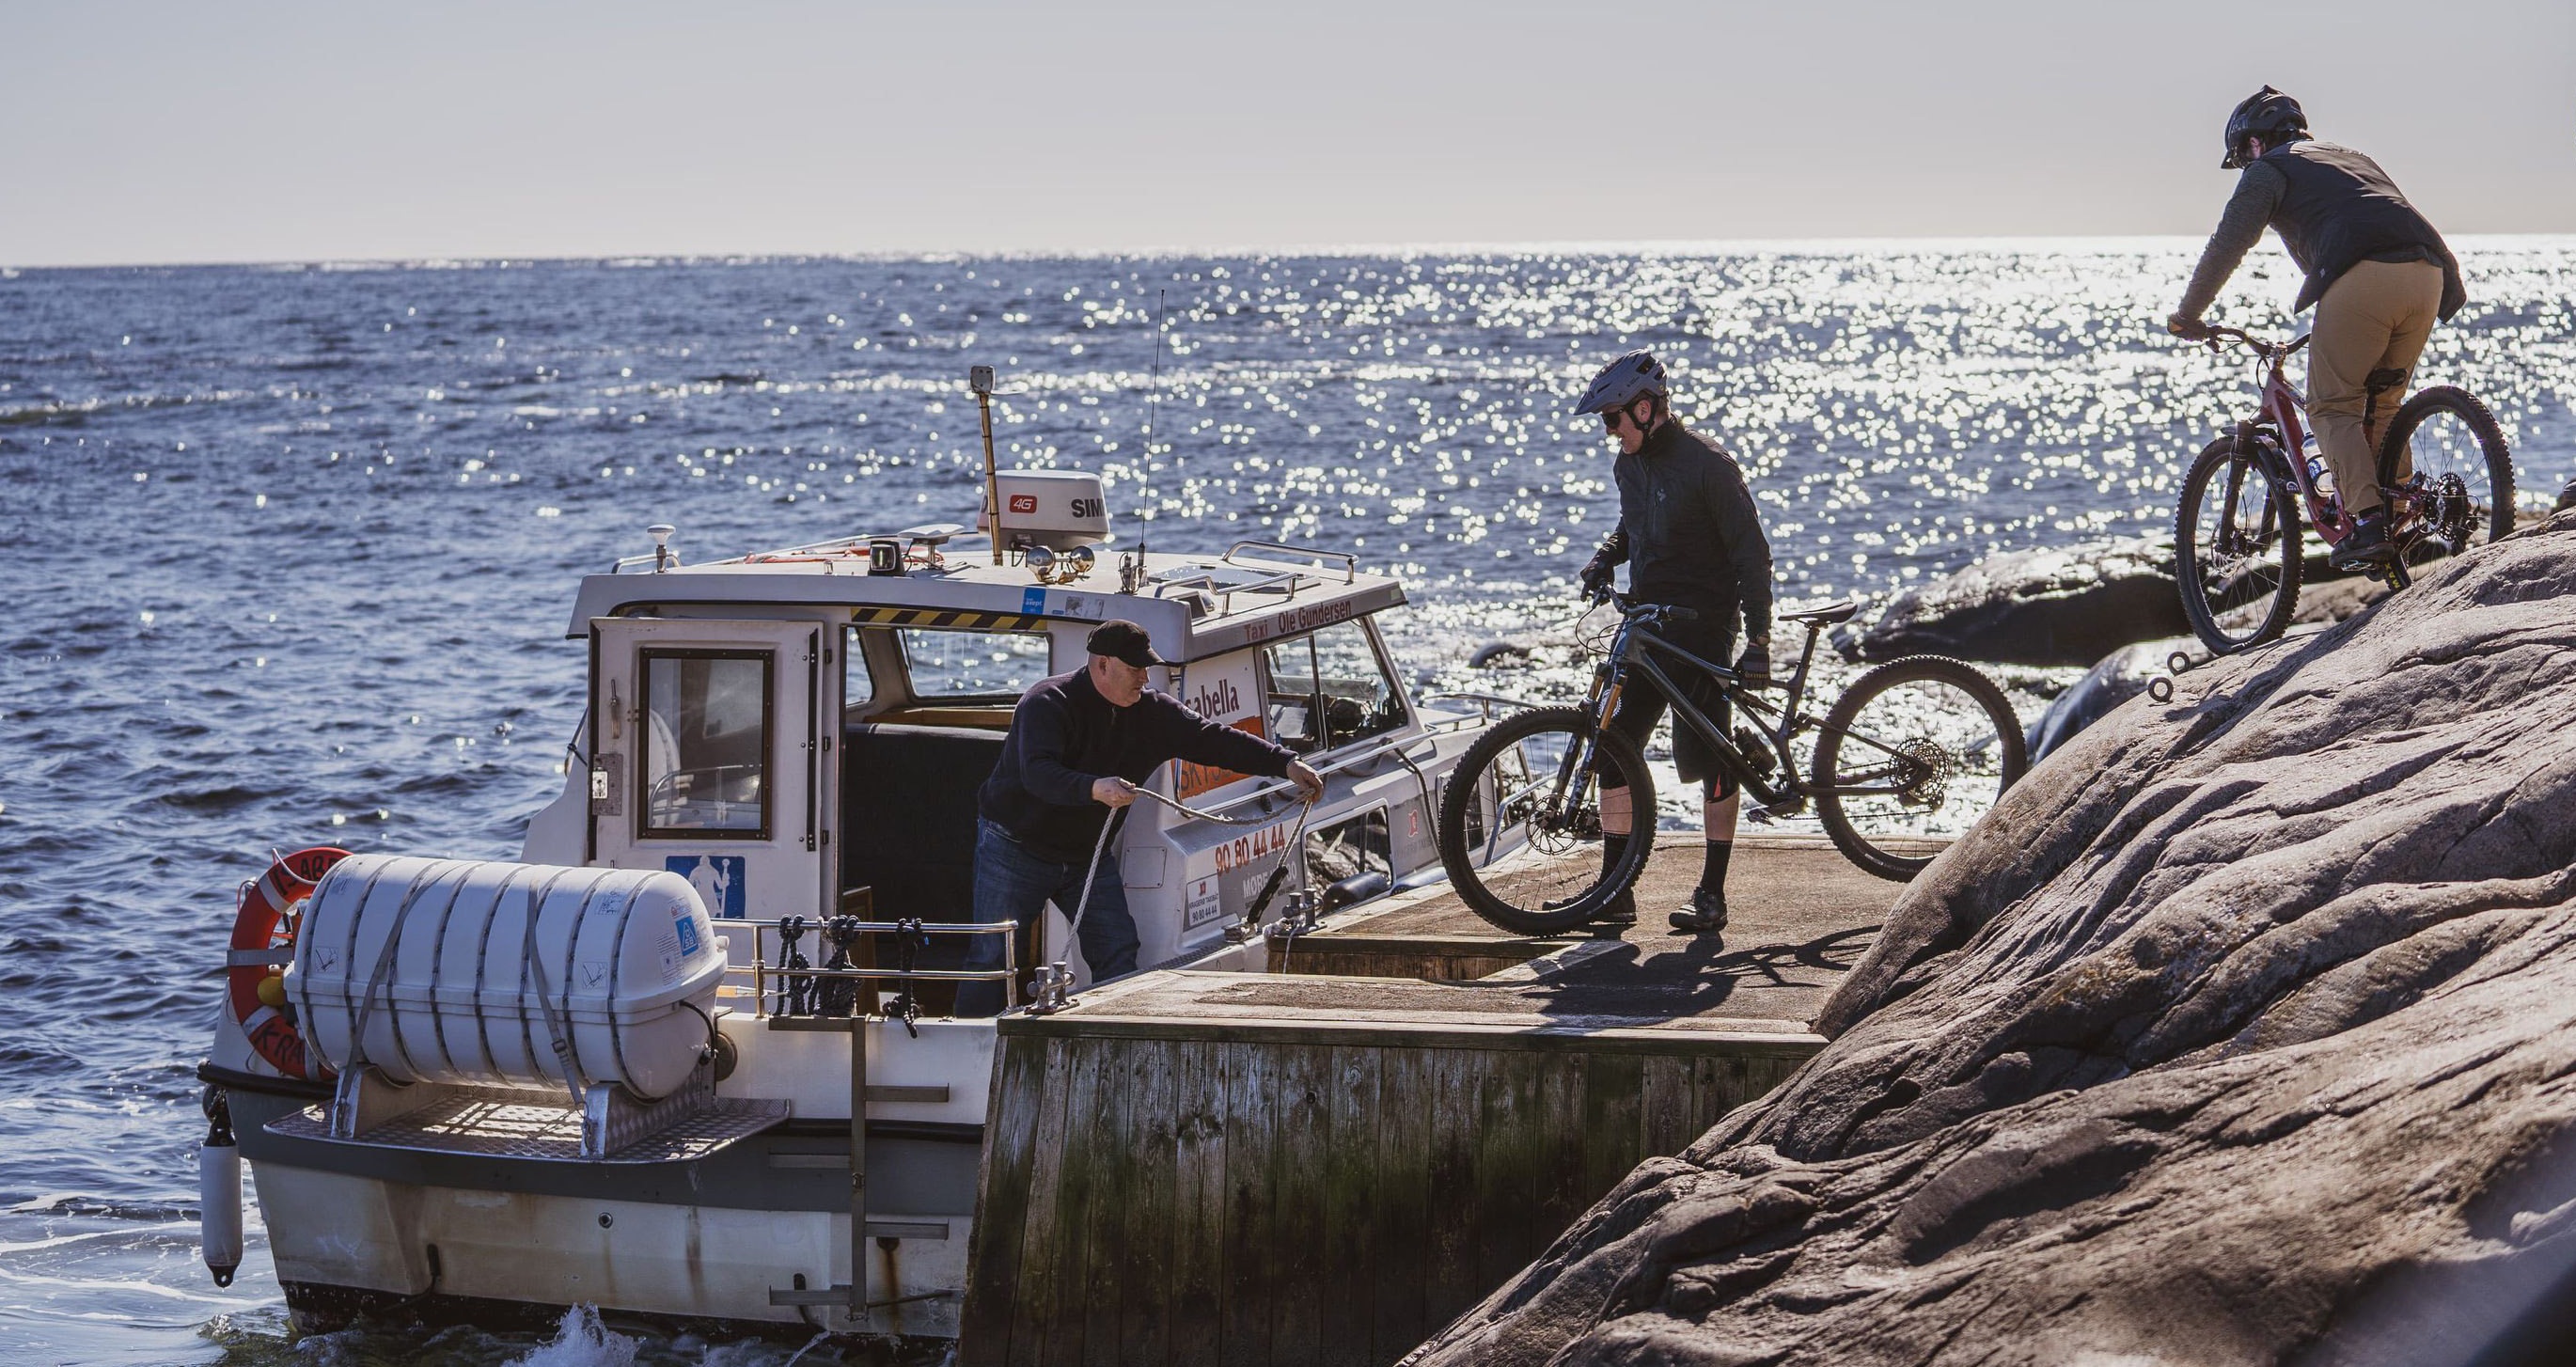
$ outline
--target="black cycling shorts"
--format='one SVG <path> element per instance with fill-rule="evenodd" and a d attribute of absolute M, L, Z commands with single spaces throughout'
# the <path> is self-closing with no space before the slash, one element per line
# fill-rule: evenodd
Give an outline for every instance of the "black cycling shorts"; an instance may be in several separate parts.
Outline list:
<path fill-rule="evenodd" d="M 1608 727 L 1634 742 L 1641 752 L 1667 708 L 1667 701 L 1657 685 L 1633 669 Z M 1737 786 L 1693 728 L 1676 720 L 1673 729 L 1675 765 L 1684 783 L 1701 782 L 1708 800 L 1720 800 L 1733 795 Z M 1712 681 L 1683 662 L 1666 658 L 1658 663 L 1685 688 L 1687 698 L 1724 734 L 1731 725 L 1731 707 Z M 1731 634 L 1712 638 L 1674 643 L 1714 663 L 1727 664 L 1732 654 Z"/>

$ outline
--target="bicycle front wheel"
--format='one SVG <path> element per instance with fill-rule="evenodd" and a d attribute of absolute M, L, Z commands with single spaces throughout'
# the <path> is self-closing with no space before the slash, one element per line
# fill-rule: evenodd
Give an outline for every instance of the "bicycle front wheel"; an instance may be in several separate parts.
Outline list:
<path fill-rule="evenodd" d="M 2497 421 L 2483 403 L 2460 388 L 2439 385 L 2412 396 L 2390 421 L 2378 454 L 2378 480 L 2383 489 L 2392 490 L 2392 534 L 2407 564 L 2421 565 L 2509 535 L 2514 524 L 2514 476 L 2508 446 Z"/>
<path fill-rule="evenodd" d="M 1587 711 L 1573 706 L 1526 710 L 1492 725 L 1465 752 L 1443 791 L 1436 835 L 1444 869 L 1465 903 L 1486 920 L 1517 935 L 1550 935 L 1582 925 L 1637 879 L 1650 851 L 1656 815 L 1651 777 L 1636 746 L 1618 733 L 1595 731 Z M 1636 833 L 1615 865 L 1604 869 L 1599 795 L 1604 786 L 1628 788 Z"/>
<path fill-rule="evenodd" d="M 2009 701 L 1989 678 L 1964 662 L 1920 655 L 1892 661 L 1863 675 L 1829 712 L 1817 743 L 1812 770 L 1820 819 L 1835 844 L 1856 866 L 1886 879 L 1909 881 L 1946 846 L 1984 816 L 2028 766 L 2023 735 Z"/>
<path fill-rule="evenodd" d="M 2186 617 L 2201 643 L 2214 654 L 2227 654 L 2280 636 L 2295 610 L 2301 580 L 2300 515 L 2294 504 L 2280 498 L 2258 461 L 2237 451 L 2233 438 L 2222 438 L 2202 450 L 2186 476 L 2176 520 L 2176 576 Z"/>

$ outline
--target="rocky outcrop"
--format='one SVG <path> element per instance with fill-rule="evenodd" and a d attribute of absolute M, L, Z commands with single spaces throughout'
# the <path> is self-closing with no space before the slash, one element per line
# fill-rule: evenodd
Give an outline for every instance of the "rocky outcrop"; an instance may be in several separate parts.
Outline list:
<path fill-rule="evenodd" d="M 1834 1041 L 1777 1092 L 1733 1114 L 1678 1158 L 1645 1164 L 1528 1268 L 1417 1355 L 1440 1364 L 2558 1362 L 2576 1307 L 2576 735 L 2576 513 L 2443 566 L 2342 626 L 2186 672 L 2170 704 L 2138 698 L 2061 749 L 1910 887 L 1818 1023 Z"/>
<path fill-rule="evenodd" d="M 1847 652 L 1872 661 L 1930 652 L 1979 661 L 2047 666 L 2088 665 L 2126 644 L 2189 632 L 2172 576 L 2171 549 L 2147 540 L 2114 540 L 1991 556 L 1940 580 L 1896 594 L 1868 627 L 1846 640 Z"/>

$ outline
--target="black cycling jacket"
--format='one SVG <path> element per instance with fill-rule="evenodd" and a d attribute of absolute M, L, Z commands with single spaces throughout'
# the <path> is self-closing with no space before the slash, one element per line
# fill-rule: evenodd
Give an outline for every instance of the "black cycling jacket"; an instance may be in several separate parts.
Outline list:
<path fill-rule="evenodd" d="M 1734 615 L 1741 610 L 1748 639 L 1769 637 L 1773 604 L 1770 549 L 1739 465 L 1722 447 L 1673 420 L 1656 429 L 1634 455 L 1622 453 L 1613 464 L 1621 505 L 1621 523 L 1600 549 L 1604 563 L 1630 565 L 1630 595 L 1642 600 L 1688 606 L 1701 615 L 1703 629 L 1732 633 Z"/>

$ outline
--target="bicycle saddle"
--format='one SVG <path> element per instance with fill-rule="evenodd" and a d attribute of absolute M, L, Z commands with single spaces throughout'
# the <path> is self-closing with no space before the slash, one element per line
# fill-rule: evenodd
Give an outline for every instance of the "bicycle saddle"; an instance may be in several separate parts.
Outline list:
<path fill-rule="evenodd" d="M 1825 625 L 1843 622 L 1856 614 L 1858 606 L 1855 601 L 1846 599 L 1836 601 L 1805 609 L 1778 613 L 1779 617 L 1784 620 Z"/>
<path fill-rule="evenodd" d="M 2400 386 L 2405 382 L 2408 372 L 2401 368 L 2381 368 L 2369 372 L 2365 379 L 2365 387 L 2368 392 L 2375 394 Z"/>

